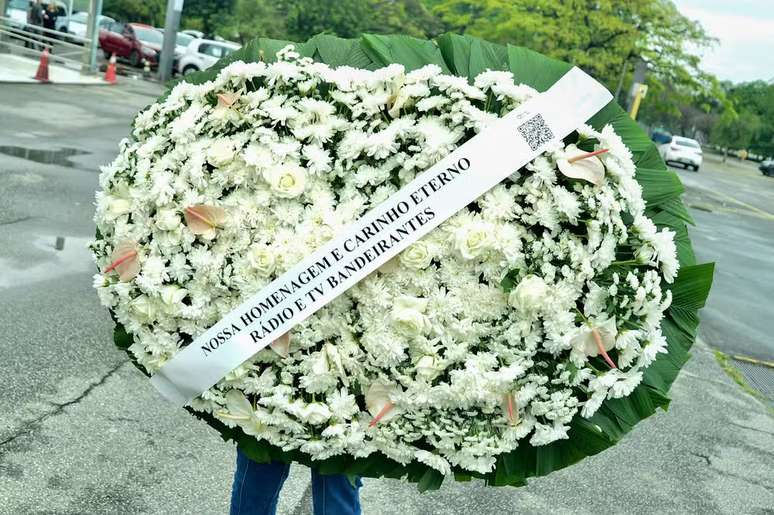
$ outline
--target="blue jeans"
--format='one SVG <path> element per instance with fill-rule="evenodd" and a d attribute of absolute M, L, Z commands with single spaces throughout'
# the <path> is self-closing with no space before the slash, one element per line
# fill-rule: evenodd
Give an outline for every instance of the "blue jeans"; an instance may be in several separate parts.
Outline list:
<path fill-rule="evenodd" d="M 241 450 L 237 449 L 237 464 L 232 491 L 230 515 L 275 515 L 279 493 L 289 473 L 290 465 L 281 462 L 257 463 L 249 459 Z M 359 489 L 362 485 L 360 478 L 356 478 L 356 486 L 353 486 L 346 475 L 322 475 L 312 468 L 312 486 L 314 515 L 360 515 Z"/>

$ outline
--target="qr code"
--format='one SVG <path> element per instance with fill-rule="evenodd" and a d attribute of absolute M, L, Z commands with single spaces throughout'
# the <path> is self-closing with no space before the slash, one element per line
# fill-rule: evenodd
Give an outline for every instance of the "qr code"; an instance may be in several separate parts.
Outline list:
<path fill-rule="evenodd" d="M 537 114 L 518 127 L 518 130 L 524 138 L 532 150 L 536 150 L 543 144 L 548 142 L 555 137 L 543 118 L 540 114 Z"/>

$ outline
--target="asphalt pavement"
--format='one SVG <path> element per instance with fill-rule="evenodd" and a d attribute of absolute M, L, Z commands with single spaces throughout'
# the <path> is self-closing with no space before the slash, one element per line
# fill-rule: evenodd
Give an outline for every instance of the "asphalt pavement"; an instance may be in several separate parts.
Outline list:
<path fill-rule="evenodd" d="M 699 173 L 675 168 L 686 188 L 685 200 L 697 225 L 690 228 L 690 233 L 699 262 L 712 261 L 716 263 L 714 282 L 706 308 L 700 314 L 702 321 L 700 332 L 709 344 L 725 352 L 774 362 L 774 178 L 762 175 L 754 163 L 730 159 L 723 164 L 719 155 L 707 154 Z"/>
<path fill-rule="evenodd" d="M 92 212 L 99 165 L 111 161 L 134 113 L 161 92 L 157 85 L 125 79 L 116 87 L 0 85 L 0 386 L 0 514 L 151 513 L 214 514 L 227 512 L 234 457 L 233 447 L 186 413 L 165 403 L 146 380 L 112 344 L 110 319 L 91 289 L 92 265 L 84 245 L 93 234 Z M 718 366 L 709 348 L 701 342 L 674 387 L 672 407 L 641 423 L 620 445 L 569 469 L 535 480 L 523 488 L 489 488 L 479 482 L 445 483 L 440 491 L 420 495 L 414 486 L 394 480 L 366 480 L 361 496 L 365 514 L 640 513 L 769 513 L 774 505 L 774 419 L 769 408 L 737 387 Z M 774 191 L 774 180 L 755 176 L 754 169 L 709 163 L 697 174 L 679 171 L 688 188 L 687 198 L 698 224 L 692 233 L 699 258 L 718 262 L 716 285 L 703 316 L 702 333 L 709 344 L 765 358 L 772 353 L 771 278 L 774 221 L 765 215 Z M 298 515 L 311 512 L 308 469 L 294 465 L 281 499 L 279 513 Z M 56 237 L 64 237 L 64 249 L 55 250 Z"/>

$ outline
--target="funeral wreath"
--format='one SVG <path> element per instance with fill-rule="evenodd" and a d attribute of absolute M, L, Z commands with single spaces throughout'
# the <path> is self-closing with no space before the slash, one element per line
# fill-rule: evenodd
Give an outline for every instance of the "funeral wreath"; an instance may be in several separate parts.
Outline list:
<path fill-rule="evenodd" d="M 554 141 L 546 151 L 230 373 L 186 406 L 257 460 L 275 459 L 313 464 L 323 472 L 399 477 L 419 482 L 421 489 L 436 488 L 445 476 L 485 478 L 492 485 L 519 485 L 612 446 L 641 419 L 668 405 L 668 389 L 688 356 L 712 276 L 712 265 L 696 265 L 685 226 L 693 222 L 680 199 L 681 183 L 663 164 L 644 132 L 613 102 L 565 138 Z M 548 88 L 571 67 L 522 48 L 496 45 L 470 37 L 446 35 L 433 42 L 398 36 L 364 36 L 353 41 L 320 35 L 302 44 L 257 39 L 207 72 L 191 75 L 138 115 L 114 162 L 102 169 L 96 203 L 97 237 L 90 246 L 99 269 L 93 284 L 116 323 L 115 340 L 147 374 L 154 374 L 178 352 L 241 303 L 492 122 Z M 523 136 L 542 138 L 539 120 Z M 368 239 L 352 236 L 353 247 Z"/>

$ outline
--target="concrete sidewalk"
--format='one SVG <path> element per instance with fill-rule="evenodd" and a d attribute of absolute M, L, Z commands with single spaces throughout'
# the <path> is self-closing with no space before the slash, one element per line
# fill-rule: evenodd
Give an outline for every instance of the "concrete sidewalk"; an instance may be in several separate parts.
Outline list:
<path fill-rule="evenodd" d="M 40 84 L 40 82 L 34 79 L 39 64 L 38 60 L 23 56 L 0 53 L 0 83 L 31 83 Z M 49 79 L 51 83 L 60 84 L 93 85 L 108 85 L 100 76 L 93 76 L 83 75 L 77 70 L 56 64 L 50 61 L 49 64 Z"/>

